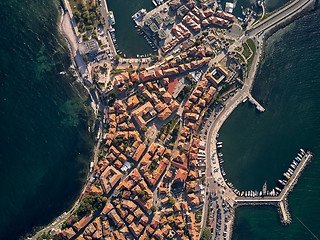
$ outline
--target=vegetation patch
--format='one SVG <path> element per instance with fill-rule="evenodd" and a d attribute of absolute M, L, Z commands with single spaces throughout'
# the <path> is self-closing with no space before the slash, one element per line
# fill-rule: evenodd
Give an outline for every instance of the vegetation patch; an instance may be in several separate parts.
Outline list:
<path fill-rule="evenodd" d="M 243 56 L 247 59 L 250 57 L 251 53 L 251 52 L 246 42 L 245 44 L 244 42 L 243 47 L 243 53 L 242 51 Z"/>
<path fill-rule="evenodd" d="M 190 84 L 188 84 L 188 86 L 187 84 L 179 94 L 177 98 L 178 101 L 181 102 L 187 97 L 192 89 L 192 85 Z"/>
<path fill-rule="evenodd" d="M 240 64 L 244 63 L 245 61 L 241 54 L 237 53 L 236 54 L 235 56 L 237 56 L 235 57 L 239 59 Z"/>
<path fill-rule="evenodd" d="M 71 5 L 74 18 L 77 24 L 77 26 L 80 32 L 83 32 L 92 30 L 98 26 L 103 24 L 103 18 L 101 15 L 101 11 L 99 6 L 97 2 L 93 0 L 79 1 L 74 0 L 70 0 L 70 5 Z"/>

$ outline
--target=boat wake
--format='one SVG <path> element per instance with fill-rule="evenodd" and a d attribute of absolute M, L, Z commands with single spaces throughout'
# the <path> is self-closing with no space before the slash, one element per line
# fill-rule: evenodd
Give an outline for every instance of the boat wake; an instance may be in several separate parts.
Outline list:
<path fill-rule="evenodd" d="M 293 216 L 295 216 L 300 223 L 310 232 L 315 239 L 319 240 L 319 238 L 305 225 L 297 216 L 293 214 Z"/>

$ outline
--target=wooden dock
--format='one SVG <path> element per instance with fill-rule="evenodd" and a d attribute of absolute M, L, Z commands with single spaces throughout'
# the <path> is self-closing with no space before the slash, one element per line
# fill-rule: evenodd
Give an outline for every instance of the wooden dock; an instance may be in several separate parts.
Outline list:
<path fill-rule="evenodd" d="M 293 189 L 305 167 L 309 164 L 313 156 L 311 152 L 307 151 L 305 155 L 302 157 L 301 161 L 298 165 L 294 172 L 278 196 L 273 196 L 251 197 L 237 197 L 235 200 L 235 206 L 258 205 L 272 205 L 277 207 L 280 215 L 281 222 L 286 225 L 291 223 L 291 217 L 288 208 L 287 196 Z"/>

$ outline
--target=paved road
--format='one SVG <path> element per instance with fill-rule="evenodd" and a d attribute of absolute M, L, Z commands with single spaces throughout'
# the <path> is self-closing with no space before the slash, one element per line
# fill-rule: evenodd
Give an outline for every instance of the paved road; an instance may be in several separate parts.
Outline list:
<path fill-rule="evenodd" d="M 112 52 L 112 54 L 114 57 L 117 53 L 115 48 L 109 31 L 111 27 L 110 23 L 109 22 L 108 8 L 107 5 L 106 0 L 102 0 L 101 3 L 101 13 L 105 20 L 104 29 L 105 35 L 107 39 L 109 45 Z"/>
<path fill-rule="evenodd" d="M 215 143 L 218 132 L 223 123 L 231 113 L 249 94 L 251 90 L 259 61 L 261 53 L 261 45 L 257 50 L 250 70 L 248 76 L 242 89 L 238 91 L 236 95 L 227 101 L 224 108 L 218 115 L 210 127 L 207 135 L 206 154 L 206 173 L 207 179 L 206 192 L 211 192 L 215 191 L 214 184 L 207 184 L 212 182 L 211 176 L 213 175 L 211 159 L 212 153 L 215 153 L 215 161 L 217 165 L 220 162 L 217 159 L 217 153 L 215 147 Z M 263 21 L 258 24 L 253 28 L 249 29 L 247 34 L 242 36 L 232 45 L 234 50 L 235 47 L 243 42 L 245 42 L 250 38 L 263 31 L 267 31 L 278 24 L 288 19 L 292 16 L 311 4 L 315 0 L 297 0 L 285 7 L 280 11 Z M 200 236 L 201 236 L 206 223 L 206 219 L 208 212 L 208 196 L 206 195 L 205 199 L 202 219 Z M 264 34 L 260 34 L 260 36 L 255 36 L 255 41 L 256 45 L 263 41 Z M 227 186 L 222 178 L 221 184 Z M 229 51 L 233 50 L 230 47 Z M 226 188 L 231 191 L 229 187 Z"/>

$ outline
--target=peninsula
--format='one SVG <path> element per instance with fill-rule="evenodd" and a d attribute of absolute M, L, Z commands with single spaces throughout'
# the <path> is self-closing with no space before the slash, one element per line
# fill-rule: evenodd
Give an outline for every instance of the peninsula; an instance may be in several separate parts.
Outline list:
<path fill-rule="evenodd" d="M 301 149 L 278 185 L 268 191 L 266 183 L 261 190 L 240 191 L 224 178 L 222 143 L 218 141 L 220 127 L 235 108 L 247 101 L 255 105 L 258 112 L 268 111 L 250 94 L 263 49 L 263 43 L 267 33 L 318 2 L 313 0 L 294 0 L 267 18 L 263 2 L 259 3 L 263 14 L 259 16 L 251 9 L 243 9 L 244 19 L 232 16 L 232 3 L 223 11 L 221 5 L 215 0 L 196 1 L 192 0 L 153 0 L 155 7 L 150 13 L 143 8 L 132 16 L 137 30 L 154 50 L 153 54 L 138 55 L 134 58 L 127 58 L 117 44 L 114 25 L 116 21 L 112 11 L 108 10 L 106 0 L 60 0 L 63 12 L 60 25 L 60 29 L 69 46 L 74 64 L 78 67 L 81 80 L 89 92 L 97 119 L 97 141 L 93 160 L 90 164 L 88 179 L 79 198 L 71 210 L 37 233 L 32 239 L 172 239 L 231 239 L 235 208 L 244 205 L 272 205 L 277 206 L 283 225 L 291 222 L 287 198 L 305 167 L 312 160 L 312 153 Z"/>

